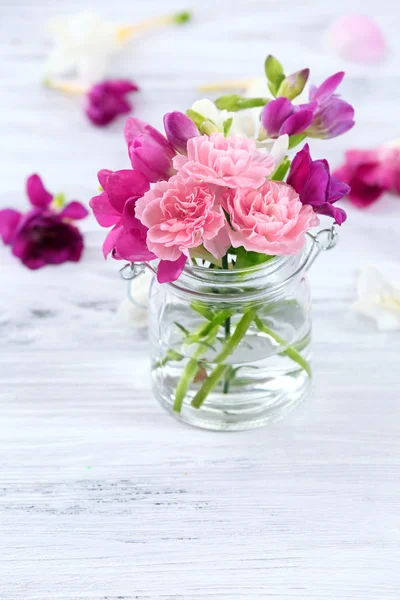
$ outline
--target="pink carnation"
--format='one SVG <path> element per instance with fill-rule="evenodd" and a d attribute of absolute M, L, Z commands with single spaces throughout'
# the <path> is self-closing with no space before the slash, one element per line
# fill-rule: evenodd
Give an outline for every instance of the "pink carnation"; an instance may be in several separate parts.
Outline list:
<path fill-rule="evenodd" d="M 210 242 L 209 251 L 217 255 L 218 251 L 211 241 L 215 239 L 226 223 L 223 213 L 217 202 L 216 191 L 208 184 L 179 176 L 172 177 L 169 181 L 161 181 L 157 183 L 137 201 L 135 212 L 137 218 L 149 229 L 147 235 L 147 246 L 157 257 L 168 260 L 175 260 L 183 254 L 188 256 L 189 250 L 202 244 L 207 248 Z M 219 257 L 226 252 L 227 246 L 219 249 Z"/>
<path fill-rule="evenodd" d="M 311 206 L 302 204 L 296 191 L 290 186 L 282 182 L 268 181 L 257 190 L 246 189 L 229 190 L 223 195 L 222 203 L 225 209 L 229 214 L 232 229 L 228 230 L 233 248 L 243 246 L 246 250 L 275 255 L 289 255 L 297 253 L 303 246 L 305 242 L 304 234 L 313 226 L 318 225 L 319 221 Z"/>
<path fill-rule="evenodd" d="M 274 171 L 275 164 L 271 155 L 267 153 L 261 153 L 257 148 L 254 140 L 243 137 L 225 137 L 220 133 L 215 133 L 210 136 L 200 136 L 189 139 L 187 145 L 187 156 L 179 155 L 173 159 L 173 165 L 175 169 L 198 180 L 231 188 L 258 188 L 264 183 L 266 178 Z"/>

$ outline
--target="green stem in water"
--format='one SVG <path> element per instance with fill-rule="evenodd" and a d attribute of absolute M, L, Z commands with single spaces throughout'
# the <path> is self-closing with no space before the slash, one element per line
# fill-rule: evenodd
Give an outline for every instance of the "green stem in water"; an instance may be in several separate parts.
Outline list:
<path fill-rule="evenodd" d="M 261 319 L 257 316 L 255 316 L 254 321 L 259 331 L 263 332 L 275 340 L 278 344 L 282 346 L 286 346 L 286 349 L 279 354 L 284 354 L 290 358 L 306 371 L 310 378 L 312 377 L 312 374 L 310 365 L 293 346 L 288 345 L 287 341 L 285 340 L 265 325 Z"/>
<path fill-rule="evenodd" d="M 208 395 L 212 390 L 218 383 L 222 377 L 226 374 L 230 367 L 229 365 L 219 364 L 213 371 L 203 384 L 196 394 L 191 403 L 192 407 L 199 409 Z"/>
<path fill-rule="evenodd" d="M 175 395 L 174 407 L 173 408 L 175 412 L 180 412 L 182 407 L 183 402 L 189 388 L 195 377 L 198 370 L 198 360 L 204 353 L 204 348 L 200 347 L 195 351 L 192 358 L 188 362 L 178 383 Z"/>
<path fill-rule="evenodd" d="M 226 318 L 224 326 L 225 330 L 225 340 L 228 340 L 230 338 L 231 326 L 231 321 L 230 316 Z M 229 377 L 225 377 L 223 389 L 223 394 L 228 394 L 230 381 Z M 228 255 L 226 255 L 222 257 L 222 268 L 225 269 L 229 269 Z"/>
<path fill-rule="evenodd" d="M 238 323 L 233 333 L 225 343 L 221 351 L 214 360 L 215 362 L 220 363 L 224 361 L 227 357 L 231 355 L 242 339 L 245 335 L 254 317 L 254 310 L 249 310 L 244 313 L 242 317 Z"/>

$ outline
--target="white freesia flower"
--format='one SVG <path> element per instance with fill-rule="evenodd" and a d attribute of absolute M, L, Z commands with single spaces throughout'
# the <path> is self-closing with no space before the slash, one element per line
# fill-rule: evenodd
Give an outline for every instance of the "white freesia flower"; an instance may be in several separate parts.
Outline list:
<path fill-rule="evenodd" d="M 143 329 L 147 327 L 148 323 L 148 302 L 150 285 L 153 278 L 153 275 L 146 269 L 144 272 L 134 279 L 128 282 L 128 297 L 123 300 L 118 309 L 118 315 L 122 321 L 134 328 Z"/>
<path fill-rule="evenodd" d="M 61 76 L 68 74 L 74 74 L 81 82 L 92 83 L 101 80 L 105 76 L 112 55 L 121 48 L 121 42 L 118 35 L 118 28 L 114 25 L 104 21 L 94 13 L 87 11 L 68 17 L 56 17 L 50 21 L 49 28 L 54 38 L 55 45 L 46 62 L 44 68 L 46 77 Z"/>
<path fill-rule="evenodd" d="M 353 306 L 355 310 L 365 316 L 375 320 L 377 324 L 378 329 L 382 331 L 400 330 L 400 285 L 393 282 L 387 281 L 380 271 L 375 266 L 367 266 L 362 269 L 359 275 L 357 288 L 358 298 Z"/>
<path fill-rule="evenodd" d="M 275 166 L 277 167 L 280 165 L 288 151 L 289 141 L 289 136 L 285 134 L 276 139 L 268 139 L 261 141 L 256 141 L 256 145 L 261 152 L 266 152 L 270 153 L 273 158 L 275 162 Z"/>
<path fill-rule="evenodd" d="M 254 119 L 251 115 L 240 112 L 230 112 L 226 110 L 219 110 L 211 100 L 207 99 L 203 99 L 193 103 L 192 110 L 200 114 L 210 120 L 222 131 L 224 122 L 231 117 L 233 120 L 228 136 L 237 136 L 253 138 L 255 134 L 255 124 Z"/>

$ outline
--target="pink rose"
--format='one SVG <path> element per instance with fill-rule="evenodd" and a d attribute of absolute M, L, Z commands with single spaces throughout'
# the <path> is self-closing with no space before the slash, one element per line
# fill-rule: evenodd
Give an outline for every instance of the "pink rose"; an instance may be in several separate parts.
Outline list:
<path fill-rule="evenodd" d="M 228 190 L 223 196 L 222 205 L 229 215 L 232 229 L 228 230 L 233 248 L 243 246 L 245 250 L 274 255 L 289 255 L 297 253 L 303 246 L 305 242 L 304 234 L 313 226 L 318 225 L 319 221 L 311 206 L 302 204 L 296 191 L 290 186 L 284 183 L 275 181 L 268 181 L 257 190 L 247 189 Z"/>
<path fill-rule="evenodd" d="M 168 260 L 175 260 L 183 254 L 189 256 L 189 250 L 202 244 L 214 254 L 218 252 L 226 252 L 227 246 L 217 249 L 212 240 L 216 238 L 223 240 L 226 236 L 217 236 L 218 232 L 223 229 L 226 222 L 223 212 L 218 203 L 215 188 L 206 183 L 188 179 L 178 175 L 171 178 L 167 181 L 161 181 L 157 183 L 136 202 L 135 215 L 148 229 L 147 236 L 147 246 L 157 257 Z"/>
<path fill-rule="evenodd" d="M 346 152 L 344 165 L 335 171 L 334 175 L 350 185 L 351 189 L 348 195 L 349 200 L 355 205 L 360 208 L 367 207 L 380 197 L 386 191 L 400 194 L 400 149 L 393 147 L 383 147 L 371 150 L 350 150 Z"/>
<path fill-rule="evenodd" d="M 230 188 L 258 188 L 264 183 L 266 178 L 274 171 L 275 163 L 271 155 L 267 153 L 261 153 L 257 148 L 254 140 L 243 137 L 225 137 L 220 133 L 215 133 L 210 136 L 200 136 L 189 139 L 187 145 L 187 156 L 179 155 L 173 158 L 173 165 L 175 169 L 198 180 Z"/>

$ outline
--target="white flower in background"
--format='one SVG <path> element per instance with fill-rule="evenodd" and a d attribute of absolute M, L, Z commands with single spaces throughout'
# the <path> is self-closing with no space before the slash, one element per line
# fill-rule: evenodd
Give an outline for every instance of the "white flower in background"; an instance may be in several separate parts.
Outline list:
<path fill-rule="evenodd" d="M 268 139 L 261 141 L 256 141 L 256 145 L 258 149 L 262 152 L 269 152 L 273 158 L 275 162 L 275 166 L 277 167 L 280 165 L 288 151 L 289 141 L 289 136 L 285 134 L 276 139 Z"/>
<path fill-rule="evenodd" d="M 388 331 L 400 329 L 400 285 L 386 280 L 380 271 L 375 266 L 367 266 L 362 269 L 359 275 L 357 288 L 358 298 L 353 307 L 357 311 L 365 316 L 375 320 L 380 331 Z"/>
<path fill-rule="evenodd" d="M 123 300 L 118 309 L 118 315 L 121 320 L 132 327 L 138 329 L 143 329 L 147 327 L 148 323 L 148 302 L 150 286 L 153 276 L 147 269 L 142 274 L 128 282 L 128 297 Z"/>
<path fill-rule="evenodd" d="M 46 77 L 61 76 L 73 73 L 80 81 L 90 83 L 101 80 L 106 74 L 111 57 L 121 48 L 121 42 L 118 33 L 118 28 L 114 25 L 104 21 L 94 13 L 86 11 L 76 15 L 65 17 L 56 17 L 50 21 L 49 28 L 54 38 L 55 45 L 46 62 L 44 68 Z"/>
<path fill-rule="evenodd" d="M 192 110 L 200 114 L 213 122 L 217 126 L 220 131 L 223 131 L 223 124 L 227 119 L 232 118 L 233 120 L 228 136 L 237 136 L 253 138 L 255 134 L 255 124 L 254 119 L 251 115 L 240 112 L 229 112 L 226 110 L 219 110 L 211 100 L 207 99 L 203 99 L 193 103 Z"/>

